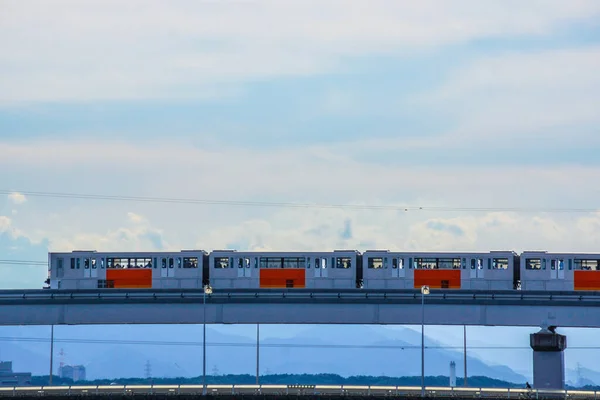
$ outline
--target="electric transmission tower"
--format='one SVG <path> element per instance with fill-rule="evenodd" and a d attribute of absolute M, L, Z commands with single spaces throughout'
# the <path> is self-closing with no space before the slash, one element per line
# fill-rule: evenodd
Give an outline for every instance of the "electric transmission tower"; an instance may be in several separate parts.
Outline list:
<path fill-rule="evenodd" d="M 145 375 L 147 379 L 150 379 L 152 377 L 151 370 L 151 365 L 149 360 L 148 359 L 145 365 Z"/>

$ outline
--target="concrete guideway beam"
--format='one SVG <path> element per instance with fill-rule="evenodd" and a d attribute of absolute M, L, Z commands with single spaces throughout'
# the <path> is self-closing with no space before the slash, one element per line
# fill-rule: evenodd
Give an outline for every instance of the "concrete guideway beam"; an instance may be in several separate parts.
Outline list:
<path fill-rule="evenodd" d="M 334 302 L 314 304 L 256 303 L 244 303 L 212 304 L 206 301 L 206 324 L 362 324 L 421 325 L 421 304 L 338 304 Z M 59 325 L 100 324 L 203 324 L 203 304 L 158 302 L 128 303 L 58 304 L 0 305 L 0 325 Z M 517 326 L 532 327 L 551 324 L 566 327 L 598 327 L 600 323 L 600 307 L 570 307 L 481 305 L 473 304 L 457 305 L 429 304 L 425 303 L 425 325 Z"/>

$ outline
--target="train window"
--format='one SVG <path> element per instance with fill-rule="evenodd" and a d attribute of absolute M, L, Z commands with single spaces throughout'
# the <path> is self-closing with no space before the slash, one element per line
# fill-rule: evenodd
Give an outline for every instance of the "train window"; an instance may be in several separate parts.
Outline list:
<path fill-rule="evenodd" d="M 462 258 L 462 269 L 466 269 L 466 258 Z"/>
<path fill-rule="evenodd" d="M 214 268 L 219 268 L 219 269 L 223 268 L 228 268 L 229 266 L 229 258 L 227 257 L 215 257 L 214 260 Z"/>
<path fill-rule="evenodd" d="M 174 267 L 174 260 L 171 256 L 169 259 L 169 264 L 168 262 L 169 268 L 169 269 L 173 269 Z"/>
<path fill-rule="evenodd" d="M 80 260 L 80 258 L 76 258 L 76 269 L 80 269 L 81 258 Z"/>
<path fill-rule="evenodd" d="M 437 260 L 437 266 L 434 268 L 445 269 L 460 269 L 461 263 L 461 262 L 460 258 L 441 258 Z"/>
<path fill-rule="evenodd" d="M 161 267 L 162 269 L 166 269 L 167 267 L 167 260 L 166 258 L 162 258 L 161 261 Z"/>
<path fill-rule="evenodd" d="M 404 269 L 404 260 L 403 258 L 399 258 L 398 261 L 398 269 Z"/>
<path fill-rule="evenodd" d="M 320 258 L 315 258 L 315 267 L 313 268 L 317 269 L 320 268 Z"/>
<path fill-rule="evenodd" d="M 369 257 L 368 260 L 368 268 L 373 269 L 379 269 L 383 267 L 383 258 L 379 257 L 373 258 L 374 257 Z"/>
<path fill-rule="evenodd" d="M 299 268 L 304 269 L 306 266 L 306 257 L 260 257 L 260 268 Z"/>
<path fill-rule="evenodd" d="M 438 267 L 438 259 L 432 258 L 415 258 L 415 269 L 437 269 Z M 451 259 L 442 259 L 440 260 L 442 264 L 443 266 L 444 264 L 444 268 L 447 268 L 446 265 Z"/>
<path fill-rule="evenodd" d="M 72 258 L 70 260 L 71 269 L 75 269 L 75 260 L 76 259 Z"/>
<path fill-rule="evenodd" d="M 105 268 L 105 260 L 106 259 L 102 258 L 100 260 L 100 268 L 103 269 Z"/>
<path fill-rule="evenodd" d="M 177 257 L 177 267 L 180 268 L 182 267 L 182 261 L 181 257 Z"/>
<path fill-rule="evenodd" d="M 571 270 L 572 270 L 572 259 L 568 259 L 568 269 Z"/>
<path fill-rule="evenodd" d="M 351 268 L 352 264 L 352 259 L 349 257 L 337 257 L 336 262 L 336 268 L 348 269 Z"/>
<path fill-rule="evenodd" d="M 92 258 L 91 261 L 91 265 L 92 269 L 97 269 L 96 263 L 96 259 L 94 258 Z"/>
<path fill-rule="evenodd" d="M 183 258 L 183 268 L 198 268 L 198 258 L 196 257 L 187 257 Z"/>
<path fill-rule="evenodd" d="M 258 259 L 256 256 L 254 259 L 254 267 L 257 268 L 258 268 Z"/>
<path fill-rule="evenodd" d="M 304 269 L 306 264 L 306 259 L 303 257 L 283 257 L 282 262 L 283 268 L 299 268 Z"/>
<path fill-rule="evenodd" d="M 250 268 L 251 266 L 251 262 L 249 258 L 245 258 L 244 260 L 244 264 L 246 268 Z"/>
<path fill-rule="evenodd" d="M 392 261 L 392 267 L 393 269 L 397 269 L 398 267 L 398 260 L 395 258 L 393 258 Z"/>
<path fill-rule="evenodd" d="M 84 261 L 84 269 L 90 269 L 90 260 L 89 258 L 85 258 Z"/>
<path fill-rule="evenodd" d="M 62 258 L 58 258 L 57 261 L 57 269 L 62 269 L 63 267 L 63 260 Z"/>
<path fill-rule="evenodd" d="M 493 267 L 493 269 L 508 269 L 509 263 L 508 258 L 494 258 L 492 263 Z"/>
<path fill-rule="evenodd" d="M 584 259 L 575 259 L 575 269 L 584 270 L 597 270 L 598 268 L 598 260 Z"/>
<path fill-rule="evenodd" d="M 537 258 L 539 259 L 526 259 L 526 269 L 529 270 L 541 270 L 541 259 Z"/>
<path fill-rule="evenodd" d="M 241 258 L 239 259 L 238 260 L 238 268 L 242 268 L 244 267 L 243 264 L 243 259 Z"/>
<path fill-rule="evenodd" d="M 158 266 L 157 258 L 155 256 L 154 261 L 154 268 L 156 269 Z"/>

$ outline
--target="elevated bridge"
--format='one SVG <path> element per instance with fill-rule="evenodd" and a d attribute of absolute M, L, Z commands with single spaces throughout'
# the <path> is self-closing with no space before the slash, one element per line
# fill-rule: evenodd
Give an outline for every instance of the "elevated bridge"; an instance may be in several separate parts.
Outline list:
<path fill-rule="evenodd" d="M 433 290 L 423 297 L 419 290 L 335 290 L 284 289 L 276 291 L 255 289 L 217 290 L 208 295 L 201 290 L 102 289 L 73 291 L 55 290 L 0 290 L 0 325 L 70 325 L 93 324 L 346 324 L 443 325 L 518 326 L 600 327 L 600 292 L 494 291 Z"/>

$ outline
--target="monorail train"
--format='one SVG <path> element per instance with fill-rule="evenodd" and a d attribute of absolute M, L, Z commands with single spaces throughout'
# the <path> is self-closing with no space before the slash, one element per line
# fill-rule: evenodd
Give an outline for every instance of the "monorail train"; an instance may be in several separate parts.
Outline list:
<path fill-rule="evenodd" d="M 433 288 L 464 290 L 600 290 L 600 254 L 550 253 L 543 251 L 528 251 L 518 254 L 512 251 L 468 252 L 391 252 L 387 250 L 368 250 L 362 253 L 356 250 L 337 250 L 329 252 L 268 252 L 225 250 L 215 250 L 209 253 L 203 250 L 184 250 L 177 252 L 112 252 L 76 251 L 65 253 L 49 253 L 48 288 L 70 290 L 78 289 L 143 288 L 201 288 L 207 284 L 216 289 L 259 288 L 276 289 L 280 288 L 393 289 L 410 289 L 427 285 Z"/>
<path fill-rule="evenodd" d="M 549 253 L 545 251 L 528 251 L 518 254 L 513 251 L 471 252 L 467 253 L 413 252 L 391 252 L 387 250 L 368 250 L 362 253 L 356 250 L 337 250 L 329 252 L 275 252 L 216 250 L 209 253 L 203 250 L 183 250 L 176 252 L 115 252 L 75 251 L 67 253 L 48 253 L 48 288 L 64 290 L 126 288 L 186 289 L 201 288 L 206 284 L 216 289 L 264 288 L 269 289 L 287 288 L 342 289 L 405 289 L 418 288 L 423 285 L 443 289 L 504 290 L 600 290 L 600 254 L 562 253 Z"/>

